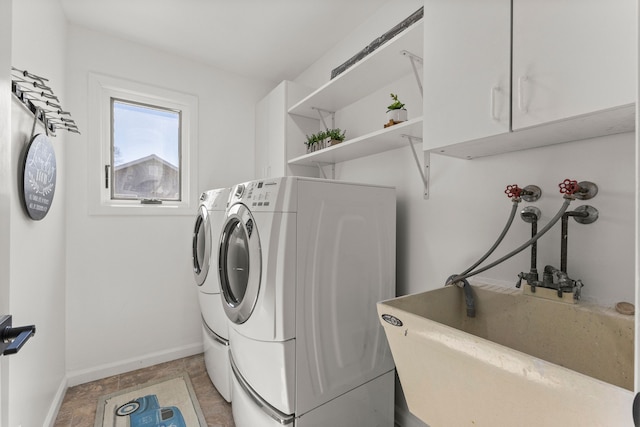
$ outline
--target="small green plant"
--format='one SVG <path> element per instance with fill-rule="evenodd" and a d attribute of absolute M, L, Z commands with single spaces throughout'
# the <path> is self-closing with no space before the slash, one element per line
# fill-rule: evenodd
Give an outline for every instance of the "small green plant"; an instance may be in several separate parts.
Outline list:
<path fill-rule="evenodd" d="M 327 130 L 326 134 L 329 139 L 331 140 L 344 141 L 346 131 L 343 131 L 339 128 L 334 128 L 336 129 L 331 129 Z"/>
<path fill-rule="evenodd" d="M 317 134 L 314 134 L 310 135 L 306 135 L 307 141 L 304 143 L 308 146 L 307 147 L 311 148 L 317 143 L 319 139 Z"/>
<path fill-rule="evenodd" d="M 398 98 L 397 94 L 395 94 L 391 93 L 390 95 L 394 102 L 390 105 L 388 107 L 388 111 L 400 109 L 403 109 L 405 105 L 405 104 L 400 102 L 398 99 Z"/>
<path fill-rule="evenodd" d="M 310 151 L 314 151 L 317 149 L 325 148 L 325 142 L 329 139 L 333 139 L 339 141 L 344 141 L 345 131 L 338 129 L 327 129 L 310 135 L 306 135 L 307 139 L 304 143 Z"/>

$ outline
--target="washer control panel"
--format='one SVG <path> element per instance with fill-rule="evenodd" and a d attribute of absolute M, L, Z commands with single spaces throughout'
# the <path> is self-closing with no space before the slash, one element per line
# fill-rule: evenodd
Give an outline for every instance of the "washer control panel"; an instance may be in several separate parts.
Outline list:
<path fill-rule="evenodd" d="M 230 204 L 240 202 L 254 210 L 261 210 L 261 208 L 267 208 L 264 210 L 272 210 L 276 202 L 281 185 L 282 178 L 259 180 L 236 185 L 233 191 L 233 196 L 231 197 Z"/>

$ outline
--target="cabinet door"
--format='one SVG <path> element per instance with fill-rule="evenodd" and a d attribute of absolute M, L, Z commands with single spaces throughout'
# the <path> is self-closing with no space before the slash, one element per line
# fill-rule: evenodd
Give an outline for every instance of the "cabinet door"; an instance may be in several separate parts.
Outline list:
<path fill-rule="evenodd" d="M 635 102 L 635 90 L 637 47 L 636 23 L 637 17 L 635 0 L 513 0 L 513 103 L 512 126 L 513 130 Z"/>
<path fill-rule="evenodd" d="M 455 143 L 487 137 L 508 132 L 510 128 L 510 92 L 511 0 L 488 0 L 484 1 L 470 0 L 425 0 L 424 49 L 424 149 L 428 150 Z"/>
<path fill-rule="evenodd" d="M 264 98 L 256 104 L 255 117 L 255 173 L 256 179 L 278 176 L 282 176 L 286 174 L 285 154 L 285 130 L 286 108 L 285 100 L 286 86 L 286 82 L 283 82 L 275 88 Z"/>
<path fill-rule="evenodd" d="M 286 82 L 282 82 L 268 95 L 268 133 L 267 131 L 268 144 L 267 161 L 268 165 L 266 173 L 266 177 L 282 176 L 286 175 L 286 170 L 285 147 L 287 143 L 286 138 L 285 122 L 287 114 L 286 111 Z"/>
<path fill-rule="evenodd" d="M 268 138 L 268 127 L 269 123 L 268 112 L 268 98 L 264 98 L 256 104 L 255 115 L 255 179 L 259 179 L 266 178 L 268 173 L 268 160 L 267 158 L 269 141 Z"/>

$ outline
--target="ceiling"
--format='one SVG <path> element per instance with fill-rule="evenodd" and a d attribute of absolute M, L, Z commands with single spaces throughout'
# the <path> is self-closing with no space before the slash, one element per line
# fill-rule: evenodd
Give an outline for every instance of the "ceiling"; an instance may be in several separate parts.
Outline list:
<path fill-rule="evenodd" d="M 65 14 L 71 23 L 205 63 L 216 68 L 245 76 L 264 79 L 276 82 L 294 78 L 374 13 L 386 0 L 60 0 Z"/>

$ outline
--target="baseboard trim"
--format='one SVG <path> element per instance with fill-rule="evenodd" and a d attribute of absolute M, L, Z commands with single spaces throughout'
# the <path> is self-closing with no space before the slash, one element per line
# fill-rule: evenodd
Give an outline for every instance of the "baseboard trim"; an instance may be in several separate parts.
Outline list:
<path fill-rule="evenodd" d="M 394 413 L 395 419 L 394 423 L 396 427 L 430 427 L 421 421 L 408 411 L 408 409 L 396 404 Z"/>
<path fill-rule="evenodd" d="M 43 426 L 54 427 L 55 422 L 64 398 L 66 391 L 67 387 L 67 379 L 63 378 L 55 394 L 48 412 L 46 417 L 43 423 Z"/>
<path fill-rule="evenodd" d="M 111 376 L 120 374 L 166 362 L 198 354 L 203 352 L 203 343 L 199 343 L 193 344 L 160 352 L 152 353 L 138 357 L 125 360 L 114 363 L 101 365 L 91 368 L 67 372 L 66 387 L 71 387 Z"/>

